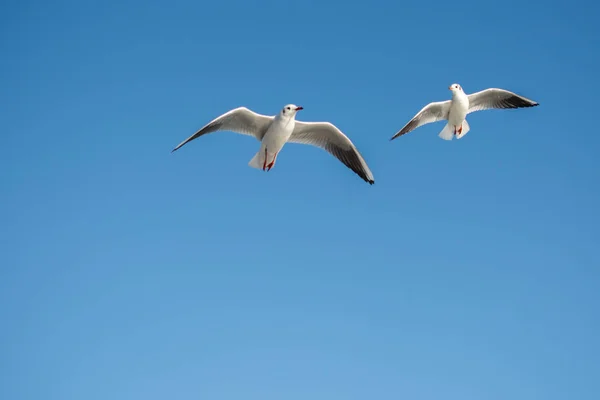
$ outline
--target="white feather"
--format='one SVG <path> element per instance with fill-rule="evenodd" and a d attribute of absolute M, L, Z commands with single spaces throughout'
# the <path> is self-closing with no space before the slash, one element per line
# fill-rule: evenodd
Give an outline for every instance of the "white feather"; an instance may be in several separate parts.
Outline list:
<path fill-rule="evenodd" d="M 456 135 L 456 138 L 459 139 L 466 135 L 469 131 L 470 129 L 470 127 L 466 119 L 462 122 L 462 131 L 461 133 Z"/>
<path fill-rule="evenodd" d="M 263 170 L 264 160 L 264 151 L 258 151 L 250 161 L 248 164 L 250 167 Z"/>
<path fill-rule="evenodd" d="M 452 140 L 452 139 L 454 135 L 454 127 L 447 123 L 439 134 L 438 136 L 442 139 L 445 140 Z"/>

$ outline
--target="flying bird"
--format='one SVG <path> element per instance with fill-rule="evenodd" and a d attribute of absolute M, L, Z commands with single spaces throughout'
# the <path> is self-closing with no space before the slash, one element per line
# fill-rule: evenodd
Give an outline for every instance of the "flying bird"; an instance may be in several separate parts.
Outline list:
<path fill-rule="evenodd" d="M 473 112 L 490 109 L 512 109 L 539 106 L 537 102 L 503 89 L 491 88 L 467 95 L 459 84 L 455 84 L 448 86 L 453 95 L 451 100 L 430 103 L 424 107 L 399 131 L 389 140 L 392 140 L 413 130 L 423 125 L 443 120 L 448 121 L 438 136 L 445 140 L 451 140 L 455 136 L 458 140 L 468 133 L 470 128 L 465 116 Z"/>
<path fill-rule="evenodd" d="M 350 139 L 335 126 L 328 122 L 302 122 L 295 119 L 297 112 L 304 108 L 293 104 L 288 104 L 275 116 L 268 116 L 257 113 L 245 107 L 236 108 L 216 118 L 174 148 L 173 152 L 192 140 L 209 133 L 220 131 L 229 131 L 254 137 L 261 142 L 260 148 L 248 164 L 251 167 L 268 171 L 274 167 L 278 155 L 287 142 L 298 143 L 316 146 L 325 150 L 334 156 L 369 184 L 374 184 L 374 177 L 367 164 Z"/>

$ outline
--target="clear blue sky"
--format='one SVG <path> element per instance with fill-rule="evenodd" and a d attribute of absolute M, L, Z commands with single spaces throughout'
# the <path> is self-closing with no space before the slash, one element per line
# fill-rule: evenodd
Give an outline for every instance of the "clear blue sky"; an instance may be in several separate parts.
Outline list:
<path fill-rule="evenodd" d="M 272 1 L 256 7 L 245 1 L 7 1 L 0 5 L 1 224 L 0 235 L 0 398 L 10 400 L 254 399 L 258 400 L 411 399 L 419 400 L 592 399 L 598 395 L 600 375 L 599 136 L 597 116 L 599 55 L 596 2 L 462 2 L 457 9 L 448 1 L 412 2 Z M 376 182 L 371 187 L 323 150 L 296 144 L 285 146 L 272 172 L 265 173 L 246 166 L 259 147 L 254 139 L 226 132 L 204 136 L 170 155 L 172 148 L 216 116 L 239 105 L 272 115 L 288 102 L 304 106 L 299 120 L 330 120 L 350 136 L 371 166 Z M 436 137 L 444 124 L 427 125 L 392 142 L 388 141 L 426 102 L 449 99 L 448 85 L 457 81 L 469 93 L 493 86 L 509 89 L 540 102 L 539 108 L 470 114 L 471 131 L 462 140 L 447 142 Z"/>

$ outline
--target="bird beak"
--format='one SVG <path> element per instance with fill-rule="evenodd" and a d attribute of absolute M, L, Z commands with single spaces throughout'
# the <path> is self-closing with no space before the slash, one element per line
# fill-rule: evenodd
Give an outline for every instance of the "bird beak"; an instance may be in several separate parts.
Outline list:
<path fill-rule="evenodd" d="M 452 86 L 449 86 L 448 89 L 451 90 L 452 90 Z"/>
<path fill-rule="evenodd" d="M 303 110 L 303 107 L 302 106 L 298 106 L 296 109 L 296 111 Z"/>

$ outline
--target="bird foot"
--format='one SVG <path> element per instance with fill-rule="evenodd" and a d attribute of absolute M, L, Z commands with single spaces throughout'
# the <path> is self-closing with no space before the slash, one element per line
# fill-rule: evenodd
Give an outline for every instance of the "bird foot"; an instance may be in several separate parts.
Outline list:
<path fill-rule="evenodd" d="M 277 152 L 274 156 L 273 161 L 269 164 L 267 166 L 267 172 L 271 170 L 270 169 L 275 165 L 275 163 L 277 156 Z M 265 162 L 266 164 L 266 159 Z"/>

